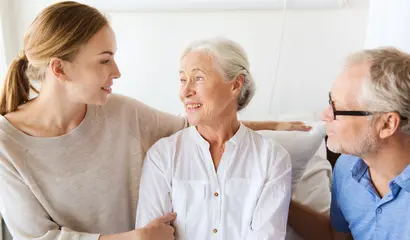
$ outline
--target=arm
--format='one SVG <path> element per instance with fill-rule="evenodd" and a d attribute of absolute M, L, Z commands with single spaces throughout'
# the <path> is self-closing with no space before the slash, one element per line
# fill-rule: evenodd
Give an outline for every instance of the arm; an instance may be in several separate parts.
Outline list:
<path fill-rule="evenodd" d="M 259 239 L 268 240 L 273 239 L 278 240 L 285 239 L 286 233 L 288 212 L 291 193 L 291 164 L 289 155 L 283 149 L 279 154 L 275 151 L 277 148 L 273 146 L 272 155 L 267 157 L 274 159 L 273 164 L 268 170 L 268 178 L 262 191 L 253 214 L 251 227 L 247 239 Z"/>
<path fill-rule="evenodd" d="M 348 223 L 345 219 L 338 203 L 338 185 L 342 178 L 340 178 L 339 167 L 336 165 L 334 169 L 332 180 L 331 195 L 330 218 L 328 213 L 319 213 L 308 207 L 294 201 L 291 201 L 289 213 L 289 225 L 303 238 L 308 240 L 311 239 L 325 240 L 329 239 L 340 240 L 350 240 L 354 238 L 351 235 Z"/>
<path fill-rule="evenodd" d="M 0 212 L 10 232 L 14 239 L 61 240 L 68 239 L 91 240 L 155 240 L 159 239 L 164 240 L 173 239 L 174 229 L 166 223 L 175 219 L 175 215 L 167 215 L 156 219 L 143 228 L 137 229 L 122 233 L 107 235 L 103 235 L 92 233 L 78 232 L 57 224 L 53 221 L 41 204 L 21 178 L 15 169 L 0 158 Z"/>
<path fill-rule="evenodd" d="M 4 220 L 10 232 L 14 239 L 37 239 L 42 240 L 73 239 L 96 240 L 98 239 L 100 235 L 73 231 L 63 226 L 59 226 L 53 221 L 15 169 L 15 168 L 0 158 L 0 210 Z"/>
<path fill-rule="evenodd" d="M 312 209 L 297 202 L 291 201 L 290 205 L 289 216 L 289 223 L 292 228 L 303 238 L 307 240 L 311 239 L 320 240 L 353 240 L 353 239 L 350 233 L 340 232 L 336 232 L 332 227 L 330 223 L 329 214 L 324 214 L 318 213 Z"/>
<path fill-rule="evenodd" d="M 156 153 L 157 145 L 154 145 L 148 152 L 143 166 L 139 192 L 139 199 L 136 217 L 136 227 L 142 227 L 152 220 L 165 214 L 172 212 L 171 192 L 171 188 L 169 184 L 166 180 L 166 176 L 158 162 L 159 157 Z"/>
<path fill-rule="evenodd" d="M 308 131 L 312 128 L 309 126 L 307 126 L 302 122 L 297 121 L 293 122 L 287 122 L 267 121 L 242 121 L 243 124 L 250 129 L 255 130 L 253 131 L 266 130 L 287 131 Z"/>
<path fill-rule="evenodd" d="M 143 147 L 146 153 L 150 147 L 161 138 L 167 137 L 189 126 L 186 118 L 181 117 L 160 111 L 154 108 L 148 106 L 140 102 L 135 105 L 136 111 L 136 116 L 138 121 L 137 126 Z"/>
<path fill-rule="evenodd" d="M 174 232 L 175 232 L 173 227 L 168 224 L 176 219 L 176 214 L 168 214 L 158 218 L 152 221 L 147 225 L 143 228 L 140 228 L 133 231 L 118 234 L 108 235 L 102 235 L 98 240 L 174 240 Z"/>

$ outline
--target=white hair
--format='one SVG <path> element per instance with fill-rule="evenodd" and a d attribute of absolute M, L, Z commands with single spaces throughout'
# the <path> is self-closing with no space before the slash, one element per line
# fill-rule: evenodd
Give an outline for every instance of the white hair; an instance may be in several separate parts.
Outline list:
<path fill-rule="evenodd" d="M 189 52 L 198 51 L 206 51 L 212 58 L 216 68 L 225 80 L 232 81 L 242 74 L 244 77 L 244 81 L 238 100 L 238 105 L 237 110 L 239 111 L 245 108 L 249 103 L 253 97 L 255 92 L 255 84 L 252 76 L 249 70 L 249 63 L 247 55 L 241 46 L 235 42 L 226 38 L 218 37 L 219 38 L 204 39 L 192 42 L 184 51 L 181 58 L 185 57 Z"/>
<path fill-rule="evenodd" d="M 369 111 L 380 112 L 390 112 L 394 111 L 404 117 L 408 120 L 402 120 L 400 127 L 401 131 L 410 135 L 410 55 L 394 48 L 377 48 L 379 49 L 365 50 L 352 54 L 348 60 L 348 65 L 364 63 L 369 64 L 369 70 L 368 75 L 363 84 L 359 100 L 361 107 Z"/>

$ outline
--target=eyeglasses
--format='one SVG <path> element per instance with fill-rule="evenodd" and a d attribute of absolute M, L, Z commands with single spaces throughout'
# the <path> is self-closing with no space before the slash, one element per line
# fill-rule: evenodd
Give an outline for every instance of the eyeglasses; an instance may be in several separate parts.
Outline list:
<path fill-rule="evenodd" d="M 380 113 L 380 112 L 359 111 L 352 110 L 344 111 L 340 111 L 335 109 L 334 103 L 331 97 L 331 93 L 329 91 L 329 104 L 331 107 L 332 108 L 333 120 L 336 120 L 336 116 L 338 115 L 351 116 L 368 116 Z M 409 118 L 401 116 L 400 116 L 402 120 L 406 120 Z"/>

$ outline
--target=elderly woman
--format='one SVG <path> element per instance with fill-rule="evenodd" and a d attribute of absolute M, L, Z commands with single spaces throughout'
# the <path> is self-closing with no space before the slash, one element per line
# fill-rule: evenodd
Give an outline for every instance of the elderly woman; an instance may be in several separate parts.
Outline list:
<path fill-rule="evenodd" d="M 291 192 L 291 167 L 289 155 L 280 145 L 259 135 L 241 124 L 236 113 L 247 106 L 254 94 L 254 82 L 250 73 L 248 59 L 242 48 L 235 42 L 225 39 L 213 39 L 196 42 L 188 47 L 181 58 L 180 77 L 180 98 L 185 107 L 187 118 L 191 126 L 157 142 L 148 152 L 144 163 L 141 181 L 136 226 L 143 226 L 155 218 L 171 212 L 176 212 L 177 217 L 173 224 L 176 230 L 176 239 L 187 239 L 191 240 L 210 239 L 236 240 L 241 239 L 285 239 L 288 209 Z"/>

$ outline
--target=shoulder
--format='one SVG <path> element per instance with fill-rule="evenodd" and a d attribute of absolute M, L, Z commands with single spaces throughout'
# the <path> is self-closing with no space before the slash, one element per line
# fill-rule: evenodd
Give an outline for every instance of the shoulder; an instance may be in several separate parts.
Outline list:
<path fill-rule="evenodd" d="M 147 121 L 142 121 L 146 118 L 149 118 L 155 110 L 138 100 L 130 97 L 118 94 L 111 94 L 108 99 L 107 104 L 97 107 L 97 115 L 106 117 L 111 120 L 113 124 L 119 127 L 128 127 L 133 133 L 140 132 L 137 130 L 141 127 L 141 123 L 144 127 L 148 127 Z"/>
<path fill-rule="evenodd" d="M 25 152 L 27 149 L 27 147 L 22 145 L 19 141 L 18 135 L 22 133 L 14 126 L 14 122 L 12 123 L 8 122 L 11 120 L 5 118 L 4 116 L 0 116 L 0 156 L 6 154 L 6 153 L 11 151 L 16 152 L 14 151 L 18 150 L 18 152 Z"/>
<path fill-rule="evenodd" d="M 248 137 L 255 143 L 255 147 L 259 148 L 259 151 L 266 151 L 278 157 L 283 157 L 289 154 L 285 148 L 277 141 L 272 138 L 267 137 L 262 135 L 261 134 L 250 129 L 247 129 L 248 133 Z"/>
<path fill-rule="evenodd" d="M 0 130 L 0 172 L 13 172 L 17 176 L 17 170 L 18 166 L 23 166 L 27 156 L 27 148 L 18 143 L 1 129 Z"/>
<path fill-rule="evenodd" d="M 126 96 L 118 94 L 113 94 L 109 95 L 107 103 L 103 106 L 101 106 L 101 107 L 105 113 L 109 114 L 123 112 L 130 112 L 130 111 L 134 112 L 139 109 L 142 108 L 149 108 L 148 106 L 141 102 L 133 98 Z"/>
<path fill-rule="evenodd" d="M 255 154 L 255 158 L 260 162 L 261 166 L 265 166 L 266 169 L 271 176 L 279 173 L 277 172 L 281 172 L 280 174 L 291 169 L 292 169 L 290 156 L 286 149 L 278 142 L 274 139 L 263 136 L 257 132 L 247 128 L 248 133 L 246 136 L 247 139 L 244 139 L 246 144 L 243 146 Z"/>
<path fill-rule="evenodd" d="M 351 172 L 354 166 L 360 158 L 356 156 L 342 154 L 337 160 L 334 167 L 334 174 L 340 177 L 343 176 L 351 174 Z"/>
<path fill-rule="evenodd" d="M 185 146 L 193 142 L 189 133 L 189 128 L 186 128 L 177 132 L 170 136 L 161 138 L 157 141 L 149 148 L 147 152 L 145 161 L 149 161 L 162 169 L 170 168 L 175 160 L 176 156 L 178 156 L 178 152 L 187 147 L 192 149 L 192 146 Z"/>
<path fill-rule="evenodd" d="M 352 171 L 360 159 L 359 157 L 350 155 L 345 155 L 343 154 L 338 158 L 336 162 L 333 170 L 332 183 L 332 192 L 333 194 L 337 194 L 342 187 L 342 186 L 346 186 L 350 184 L 353 180 L 352 174 L 354 173 Z"/>
<path fill-rule="evenodd" d="M 173 154 L 182 144 L 182 143 L 186 143 L 190 141 L 191 137 L 189 133 L 190 129 L 191 128 L 185 128 L 167 137 L 164 137 L 155 142 L 152 147 L 148 150 L 147 155 L 159 157 L 165 157 L 165 155 Z"/>

